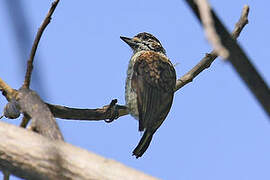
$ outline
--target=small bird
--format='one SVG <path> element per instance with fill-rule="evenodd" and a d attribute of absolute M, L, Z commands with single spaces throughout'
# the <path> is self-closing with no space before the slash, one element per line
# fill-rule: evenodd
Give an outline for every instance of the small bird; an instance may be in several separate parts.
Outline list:
<path fill-rule="evenodd" d="M 139 131 L 145 131 L 139 143 L 132 153 L 138 158 L 142 156 L 149 146 L 152 139 L 153 135 L 165 119 L 171 107 L 173 100 L 175 84 L 176 84 L 176 73 L 173 65 L 167 57 L 166 52 L 158 39 L 149 33 L 144 32 L 138 34 L 132 38 L 124 37 L 120 36 L 120 38 L 132 48 L 133 54 L 129 62 L 126 81 L 125 94 L 126 105 L 130 113 L 135 119 L 139 120 Z"/>

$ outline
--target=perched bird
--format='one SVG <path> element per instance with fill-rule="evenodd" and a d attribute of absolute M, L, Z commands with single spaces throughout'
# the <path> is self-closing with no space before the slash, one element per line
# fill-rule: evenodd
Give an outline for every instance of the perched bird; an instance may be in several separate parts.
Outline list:
<path fill-rule="evenodd" d="M 126 105 L 130 113 L 135 119 L 139 120 L 139 131 L 145 131 L 139 143 L 132 153 L 138 158 L 141 157 L 147 149 L 152 139 L 153 135 L 165 119 L 171 107 L 173 99 L 176 80 L 176 73 L 173 65 L 167 57 L 166 52 L 158 39 L 149 33 L 144 32 L 130 38 L 120 36 L 120 38 L 130 46 L 133 51 L 133 55 L 130 60 L 128 66 L 125 90 L 125 95 Z"/>

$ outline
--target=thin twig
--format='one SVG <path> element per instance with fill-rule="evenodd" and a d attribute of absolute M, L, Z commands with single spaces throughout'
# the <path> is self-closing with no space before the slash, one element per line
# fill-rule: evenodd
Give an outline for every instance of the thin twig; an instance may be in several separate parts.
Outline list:
<path fill-rule="evenodd" d="M 177 80 L 175 92 L 176 91 L 178 90 L 190 82 L 200 73 L 204 70 L 210 67 L 211 63 L 217 58 L 217 55 L 215 51 L 214 50 L 210 53 L 207 53 L 203 59 L 195 66 L 188 72 L 179 79 Z M 231 36 L 233 39 L 237 39 L 245 26 L 248 22 L 249 6 L 245 5 L 243 8 L 240 19 L 238 20 L 232 33 Z"/>
<path fill-rule="evenodd" d="M 31 75 L 33 70 L 33 65 L 34 57 L 36 53 L 37 48 L 42 35 L 45 29 L 50 22 L 51 18 L 52 15 L 59 1 L 60 0 L 55 0 L 52 4 L 50 9 L 45 18 L 37 33 L 31 50 L 30 57 L 27 63 L 27 70 L 25 75 L 25 79 L 23 85 L 24 88 L 29 88 L 31 79 Z"/>
<path fill-rule="evenodd" d="M 239 36 L 242 30 L 247 23 L 248 25 L 248 17 L 249 11 L 249 7 L 248 5 L 244 5 L 241 15 L 240 19 L 239 20 L 235 25 L 235 28 L 232 34 L 232 38 L 235 39 Z"/>

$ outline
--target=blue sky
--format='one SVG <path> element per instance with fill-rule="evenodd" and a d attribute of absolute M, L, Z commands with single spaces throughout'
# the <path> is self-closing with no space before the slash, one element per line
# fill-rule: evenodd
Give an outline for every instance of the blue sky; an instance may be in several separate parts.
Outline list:
<path fill-rule="evenodd" d="M 137 159 L 132 156 L 132 151 L 140 140 L 141 135 L 138 131 L 138 122 L 128 115 L 120 118 L 113 123 L 57 120 L 67 142 L 105 157 L 113 159 L 161 179 L 206 180 L 238 180 L 269 179 L 270 147 L 270 128 L 269 119 L 253 96 L 229 64 L 218 58 L 210 68 L 203 72 L 191 83 L 181 89 L 175 95 L 173 106 L 167 118 L 155 135 L 149 148 L 142 158 Z M 193 67 L 204 55 L 212 49 L 205 37 L 203 30 L 185 2 L 180 0 L 160 1 L 151 0 L 147 1 L 139 0 L 135 2 L 121 0 L 117 1 L 100 1 L 61 1 L 55 12 L 51 23 L 44 32 L 37 51 L 32 88 L 37 91 L 46 102 L 74 107 L 87 108 L 101 107 L 109 103 L 112 99 L 117 98 L 120 104 L 124 104 L 124 88 L 127 65 L 132 53 L 128 46 L 120 40 L 119 36 L 132 36 L 144 31 L 154 34 L 162 43 L 167 52 L 168 56 L 174 64 L 179 63 L 176 67 L 177 77 L 180 77 Z M 10 18 L 11 11 L 7 5 L 7 0 L 2 0 L 0 4 L 0 32 L 1 36 L 0 47 L 0 77 L 14 88 L 19 88 L 23 82 L 26 62 L 37 30 L 44 18 L 50 6 L 49 1 L 38 1 L 32 0 L 22 1 L 24 15 L 27 21 L 29 41 L 23 42 L 15 36 L 13 23 Z M 240 35 L 239 42 L 268 84 L 270 84 L 269 39 L 270 28 L 269 15 L 269 1 L 255 1 L 247 0 L 229 1 L 210 0 L 211 4 L 228 29 L 232 30 L 239 17 L 244 4 L 250 5 L 249 23 Z M 4 108 L 6 100 L 0 95 L 0 109 Z M 19 120 L 9 120 L 5 118 L 1 120 L 13 124 L 19 124 Z M 11 8 L 16 11 L 17 6 L 14 2 Z M 21 21 L 20 28 L 25 22 Z M 24 44 L 21 48 L 18 43 Z"/>

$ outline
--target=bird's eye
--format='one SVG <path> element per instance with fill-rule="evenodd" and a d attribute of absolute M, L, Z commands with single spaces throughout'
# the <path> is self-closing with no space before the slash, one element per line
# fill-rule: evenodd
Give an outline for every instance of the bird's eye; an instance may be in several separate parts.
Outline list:
<path fill-rule="evenodd" d="M 149 38 L 147 36 L 143 36 L 142 39 L 143 40 L 147 40 Z"/>

